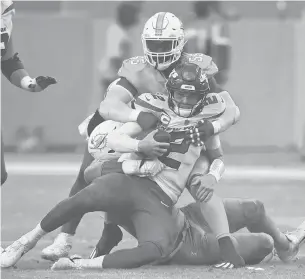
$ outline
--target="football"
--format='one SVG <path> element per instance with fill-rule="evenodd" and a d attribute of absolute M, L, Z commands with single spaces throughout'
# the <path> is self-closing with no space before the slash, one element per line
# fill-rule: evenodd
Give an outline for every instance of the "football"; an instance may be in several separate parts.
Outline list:
<path fill-rule="evenodd" d="M 154 135 L 153 138 L 158 142 L 165 142 L 170 143 L 171 139 L 171 135 L 167 132 L 162 130 L 158 130 Z"/>

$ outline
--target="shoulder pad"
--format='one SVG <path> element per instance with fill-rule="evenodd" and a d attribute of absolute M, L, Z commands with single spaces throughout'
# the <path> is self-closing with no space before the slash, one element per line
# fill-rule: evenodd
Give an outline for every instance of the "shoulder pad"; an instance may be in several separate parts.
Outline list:
<path fill-rule="evenodd" d="M 118 75 L 121 77 L 125 77 L 127 78 L 130 74 L 135 73 L 141 71 L 146 67 L 147 63 L 144 57 L 142 56 L 138 56 L 134 57 L 124 60 L 121 67 L 118 72 Z"/>
<path fill-rule="evenodd" d="M 204 107 L 202 113 L 206 115 L 206 117 L 211 118 L 217 117 L 222 114 L 225 110 L 226 108 L 226 104 L 224 100 L 219 94 L 215 93 L 209 93 L 206 97 L 204 104 Z"/>
<path fill-rule="evenodd" d="M 5 0 L 7 1 L 1 1 L 1 7 L 2 15 L 6 15 L 10 13 L 15 13 L 13 1 L 9 0 Z"/>
<path fill-rule="evenodd" d="M 151 112 L 154 113 L 158 113 L 162 112 L 164 107 L 167 103 L 166 97 L 160 94 L 143 93 L 137 98 L 134 104 L 136 109 L 143 111 Z"/>
<path fill-rule="evenodd" d="M 218 68 L 214 62 L 213 63 L 212 57 L 209 56 L 202 53 L 191 53 L 193 54 L 188 53 L 184 53 L 183 57 L 184 61 L 198 65 L 200 68 L 204 70 L 209 78 L 213 76 L 218 72 Z"/>

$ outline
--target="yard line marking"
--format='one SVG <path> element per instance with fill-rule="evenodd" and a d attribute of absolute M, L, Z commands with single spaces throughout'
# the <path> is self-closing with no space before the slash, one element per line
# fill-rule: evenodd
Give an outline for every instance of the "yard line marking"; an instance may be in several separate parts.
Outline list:
<path fill-rule="evenodd" d="M 224 176 L 224 179 L 238 179 L 236 180 L 245 179 L 257 180 L 274 179 L 301 180 L 301 181 L 305 180 L 305 168 L 297 167 L 283 167 L 261 166 L 227 166 Z M 7 169 L 10 174 L 15 175 L 55 175 L 64 176 L 75 175 L 78 173 L 80 165 L 76 163 L 66 162 L 59 162 L 45 163 L 47 162 L 35 163 L 31 162 L 27 163 L 15 163 L 11 162 L 7 164 Z"/>

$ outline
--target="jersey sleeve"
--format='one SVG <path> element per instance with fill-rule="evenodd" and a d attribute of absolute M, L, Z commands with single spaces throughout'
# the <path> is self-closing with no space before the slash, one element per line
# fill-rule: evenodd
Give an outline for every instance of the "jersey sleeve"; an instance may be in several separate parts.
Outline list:
<path fill-rule="evenodd" d="M 122 78 L 122 79 L 126 79 L 136 90 L 138 93 L 141 83 L 141 74 L 140 74 L 144 69 L 146 65 L 146 62 L 143 56 L 138 56 L 123 61 L 122 65 L 118 72 L 118 76 Z"/>
<path fill-rule="evenodd" d="M 226 104 L 224 100 L 219 94 L 215 93 L 209 93 L 206 97 L 204 104 L 204 108 L 201 114 L 205 119 L 216 120 L 219 116 L 223 114 L 226 109 Z"/>
<path fill-rule="evenodd" d="M 184 56 L 185 61 L 190 62 L 188 63 L 193 63 L 197 65 L 206 72 L 206 73 L 208 77 L 209 78 L 213 77 L 218 71 L 218 67 L 217 66 L 212 59 L 213 58 L 209 56 L 201 53 L 195 53 L 189 54 L 191 53 L 186 53 Z"/>
<path fill-rule="evenodd" d="M 149 93 L 143 93 L 135 100 L 134 105 L 135 109 L 147 112 L 150 112 L 157 115 L 163 112 L 162 106 L 163 108 L 166 101 L 165 98 L 160 95 L 156 95 Z"/>

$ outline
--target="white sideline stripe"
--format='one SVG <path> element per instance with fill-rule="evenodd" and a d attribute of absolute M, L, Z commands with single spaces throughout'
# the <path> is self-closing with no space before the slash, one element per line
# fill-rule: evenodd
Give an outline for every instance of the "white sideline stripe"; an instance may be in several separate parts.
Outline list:
<path fill-rule="evenodd" d="M 250 179 L 254 180 L 269 179 L 277 179 L 300 180 L 305 180 L 305 168 L 280 167 L 276 168 L 277 167 L 264 166 L 260 167 L 250 166 L 228 166 L 224 175 L 224 179 Z M 10 162 L 12 163 L 7 163 L 7 169 L 10 174 L 15 175 L 56 175 L 61 176 L 65 175 L 68 176 L 77 174 L 79 170 L 79 165 L 75 163 L 59 163 L 55 162 L 51 163 L 14 163 Z"/>

